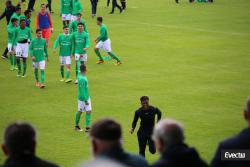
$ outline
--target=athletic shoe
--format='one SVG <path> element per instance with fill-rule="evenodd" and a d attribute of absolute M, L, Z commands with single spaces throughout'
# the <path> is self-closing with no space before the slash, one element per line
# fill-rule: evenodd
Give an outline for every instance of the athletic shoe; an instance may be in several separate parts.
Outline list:
<path fill-rule="evenodd" d="M 36 82 L 35 85 L 36 87 L 40 87 L 40 83 L 38 82 Z"/>
<path fill-rule="evenodd" d="M 8 56 L 4 54 L 1 56 L 3 59 L 7 59 L 8 57 Z"/>
<path fill-rule="evenodd" d="M 18 66 L 17 68 L 15 65 L 14 70 L 18 70 Z"/>
<path fill-rule="evenodd" d="M 45 86 L 42 82 L 40 85 L 41 90 L 42 89 L 46 87 Z"/>
<path fill-rule="evenodd" d="M 114 12 L 110 12 L 109 14 L 114 14 Z"/>
<path fill-rule="evenodd" d="M 26 74 L 21 76 L 22 78 L 26 78 L 28 76 Z"/>
<path fill-rule="evenodd" d="M 90 132 L 90 127 L 86 127 L 85 131 L 86 133 Z"/>
<path fill-rule="evenodd" d="M 98 60 L 100 61 L 96 62 L 96 64 L 100 64 L 104 63 L 104 60 Z"/>
<path fill-rule="evenodd" d="M 121 65 L 123 63 L 121 62 L 117 62 L 116 65 L 117 66 Z"/>
<path fill-rule="evenodd" d="M 78 80 L 74 80 L 76 81 L 73 83 L 78 84 Z"/>
<path fill-rule="evenodd" d="M 65 80 L 63 77 L 60 81 L 60 82 L 64 82 Z"/>
<path fill-rule="evenodd" d="M 121 15 L 123 13 L 123 9 L 121 9 L 120 12 Z"/>
<path fill-rule="evenodd" d="M 66 78 L 65 83 L 69 83 L 72 82 L 72 79 L 67 79 Z"/>
<path fill-rule="evenodd" d="M 21 77 L 21 74 L 17 74 L 17 77 Z"/>
<path fill-rule="evenodd" d="M 75 126 L 75 131 L 82 132 L 80 131 L 84 131 L 78 126 Z"/>
<path fill-rule="evenodd" d="M 14 71 L 14 67 L 12 65 L 10 68 L 11 71 Z"/>

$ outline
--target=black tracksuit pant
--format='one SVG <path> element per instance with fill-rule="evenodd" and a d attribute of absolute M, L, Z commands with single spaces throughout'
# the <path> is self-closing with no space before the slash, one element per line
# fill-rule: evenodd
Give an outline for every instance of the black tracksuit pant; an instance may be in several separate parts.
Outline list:
<path fill-rule="evenodd" d="M 112 9 L 111 13 L 114 13 L 115 8 L 117 7 L 120 11 L 121 13 L 122 10 L 121 5 L 120 7 L 117 3 L 117 0 L 112 0 Z"/>
<path fill-rule="evenodd" d="M 153 132 L 143 132 L 140 128 L 137 133 L 138 142 L 139 146 L 139 154 L 144 157 L 145 157 L 145 153 L 146 145 L 148 145 L 150 153 L 154 154 L 156 152 L 156 148 L 154 142 L 151 137 L 152 133 Z"/>
<path fill-rule="evenodd" d="M 35 0 L 29 0 L 28 9 L 30 10 L 34 10 Z"/>

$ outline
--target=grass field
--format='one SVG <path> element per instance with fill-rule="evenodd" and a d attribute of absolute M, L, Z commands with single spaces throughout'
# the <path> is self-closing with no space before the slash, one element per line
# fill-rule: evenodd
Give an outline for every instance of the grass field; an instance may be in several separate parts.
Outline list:
<path fill-rule="evenodd" d="M 100 0 L 98 7 L 98 15 L 102 15 L 108 28 L 113 50 L 122 58 L 124 64 L 118 67 L 114 66 L 114 62 L 108 62 L 102 65 L 96 65 L 97 58 L 93 52 L 94 40 L 100 33 L 95 20 L 90 17 L 90 4 L 89 0 L 83 0 L 84 16 L 87 21 L 91 39 L 91 48 L 89 52 L 88 73 L 90 84 L 90 90 L 93 106 L 93 121 L 103 117 L 110 117 L 119 121 L 123 127 L 124 147 L 130 152 L 138 153 L 136 134 L 132 135 L 128 133 L 133 118 L 134 112 L 139 106 L 139 96 L 144 95 L 150 96 L 152 104 L 157 106 L 162 110 L 164 118 L 174 118 L 183 122 L 186 132 L 186 142 L 191 146 L 195 146 L 206 161 L 210 162 L 218 142 L 227 137 L 237 133 L 246 126 L 242 116 L 242 111 L 246 98 L 250 93 L 250 82 L 249 78 L 250 70 L 250 22 L 249 18 L 250 12 L 250 0 L 218 0 L 213 4 L 194 3 L 190 4 L 185 0 L 178 5 L 172 0 L 147 0 L 142 1 L 138 0 L 128 1 L 128 9 L 122 14 L 108 15 L 110 9 L 105 7 L 106 1 Z M 53 8 L 55 12 L 53 16 L 55 32 L 52 37 L 49 49 L 50 62 L 48 62 L 45 74 L 47 87 L 43 91 L 34 86 L 33 70 L 29 59 L 28 78 L 17 78 L 15 72 L 10 71 L 8 61 L 0 60 L 0 133 L 0 142 L 3 142 L 3 131 L 6 126 L 13 121 L 22 120 L 30 122 L 38 129 L 38 142 L 37 153 L 40 157 L 55 162 L 64 167 L 73 166 L 91 157 L 90 141 L 86 135 L 74 132 L 74 119 L 77 106 L 77 85 L 60 83 L 58 52 L 53 55 L 52 44 L 56 37 L 61 31 L 62 24 L 59 15 L 59 0 L 54 0 Z M 0 23 L 0 53 L 2 53 L 6 45 L 6 29 L 4 18 Z M 159 155 L 146 154 L 147 158 L 150 163 L 156 160 Z M 0 152 L 0 165 L 7 158 Z M 33 13 L 32 22 L 32 27 L 36 27 L 34 17 L 36 13 Z M 40 4 L 36 3 L 36 12 Z M 4 10 L 2 4 L 0 10 Z M 74 79 L 74 70 L 72 74 Z"/>

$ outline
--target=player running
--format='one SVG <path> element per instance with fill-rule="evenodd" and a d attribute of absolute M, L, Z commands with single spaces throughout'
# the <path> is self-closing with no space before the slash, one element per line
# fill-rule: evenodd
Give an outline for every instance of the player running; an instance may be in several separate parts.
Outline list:
<path fill-rule="evenodd" d="M 106 52 L 107 52 L 109 56 L 117 61 L 116 65 L 120 65 L 122 64 L 120 58 L 113 53 L 111 49 L 111 42 L 108 36 L 107 28 L 105 24 L 103 24 L 103 19 L 102 17 L 98 17 L 97 20 L 97 25 L 100 26 L 100 35 L 95 41 L 97 44 L 94 50 L 96 54 L 99 58 L 99 62 L 98 60 L 97 64 L 101 64 L 104 63 L 104 59 L 101 55 L 99 50 L 102 49 Z"/>
<path fill-rule="evenodd" d="M 86 112 L 85 117 L 85 121 L 86 127 L 85 132 L 89 132 L 90 128 L 91 120 L 91 111 L 92 109 L 91 104 L 91 100 L 89 95 L 89 91 L 88 80 L 86 76 L 86 66 L 83 64 L 81 64 L 80 69 L 80 73 L 78 76 L 78 110 L 76 114 L 75 121 L 75 130 L 78 131 L 82 131 L 82 130 L 79 125 L 80 120 L 82 112 Z"/>
<path fill-rule="evenodd" d="M 86 64 L 87 60 L 87 51 L 90 45 L 90 42 L 88 33 L 84 32 L 84 27 L 83 23 L 78 23 L 78 31 L 74 33 L 73 34 L 73 43 L 72 56 L 75 55 L 76 66 L 75 70 L 76 74 L 76 78 L 78 77 L 78 61 L 80 61 L 80 64 Z M 79 83 L 78 82 L 78 80 L 76 79 L 75 84 Z"/>
<path fill-rule="evenodd" d="M 70 30 L 70 34 L 71 33 L 77 32 L 78 26 L 77 28 L 78 23 L 81 23 L 79 22 L 83 23 L 84 27 L 84 31 L 88 33 L 87 24 L 86 26 L 86 21 L 82 18 L 82 14 L 80 13 L 77 14 L 77 19 L 74 21 L 70 23 L 70 28 L 69 26 Z"/>
<path fill-rule="evenodd" d="M 61 4 L 60 13 L 62 17 L 63 25 L 66 26 L 64 25 L 69 25 L 71 18 L 71 12 L 72 0 L 61 0 Z"/>
<path fill-rule="evenodd" d="M 16 31 L 18 24 L 18 19 L 14 18 L 12 18 L 11 21 L 11 25 L 8 25 L 7 29 L 8 33 L 8 50 L 10 61 L 11 66 L 10 69 L 12 71 L 16 69 L 17 69 L 16 66 L 16 61 L 15 52 L 16 44 L 15 39 Z"/>
<path fill-rule="evenodd" d="M 17 41 L 16 51 L 16 55 L 18 71 L 17 77 L 21 77 L 22 74 L 22 77 L 26 77 L 27 61 L 29 49 L 29 44 L 28 44 L 32 39 L 31 31 L 30 28 L 26 27 L 26 21 L 25 19 L 21 19 L 20 22 L 20 27 L 16 29 L 15 41 Z M 23 72 L 21 75 L 21 58 L 23 61 Z"/>
<path fill-rule="evenodd" d="M 34 38 L 31 42 L 30 48 L 29 48 L 33 63 L 34 71 L 36 82 L 36 84 L 34 84 L 38 87 L 43 88 L 45 87 L 44 81 L 45 83 L 45 58 L 46 56 L 48 62 L 48 54 L 46 45 L 46 41 L 43 37 L 42 39 L 42 31 L 41 29 L 37 29 L 36 32 L 36 38 Z M 41 82 L 39 82 L 38 73 L 38 68 L 40 68 L 41 74 Z"/>
<path fill-rule="evenodd" d="M 60 67 L 61 75 L 62 79 L 60 81 L 64 82 L 65 81 L 67 83 L 72 82 L 72 79 L 70 79 L 71 63 L 71 55 L 73 47 L 73 40 L 72 35 L 69 34 L 69 27 L 65 25 L 63 29 L 64 33 L 59 35 L 56 40 L 54 44 L 54 53 L 59 43 L 60 47 L 60 54 L 59 52 L 60 58 Z M 66 76 L 66 81 L 64 78 L 64 65 L 66 65 L 67 69 Z"/>

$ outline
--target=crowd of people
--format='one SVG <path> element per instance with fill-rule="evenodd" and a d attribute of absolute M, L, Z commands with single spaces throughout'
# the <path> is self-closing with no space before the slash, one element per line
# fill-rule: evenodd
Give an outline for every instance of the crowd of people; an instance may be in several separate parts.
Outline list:
<path fill-rule="evenodd" d="M 149 165 L 146 159 L 142 156 L 127 152 L 123 147 L 122 136 L 122 127 L 116 120 L 105 118 L 97 121 L 93 124 L 90 130 L 90 141 L 94 160 L 83 165 L 86 167 L 99 167 L 103 166 L 116 167 L 146 167 L 150 166 L 155 167 L 208 167 L 207 163 L 201 159 L 196 149 L 185 144 L 185 134 L 183 125 L 178 121 L 171 119 L 164 119 L 159 121 L 153 128 L 151 138 L 155 145 L 156 150 L 161 154 L 160 159 L 151 165 Z M 2 150 L 8 158 L 2 167 L 54 167 L 59 166 L 52 163 L 44 161 L 36 156 L 35 154 L 37 143 L 35 130 L 31 124 L 22 122 L 11 123 L 5 130 L 4 135 L 4 142 L 2 146 Z M 225 160 L 221 159 L 223 150 L 250 150 L 250 97 L 249 97 L 245 108 L 243 114 L 248 126 L 239 134 L 220 143 L 213 159 L 212 158 L 211 167 L 250 167 L 250 160 Z M 157 109 L 150 106 L 150 110 L 157 110 Z M 142 116 L 141 119 L 145 119 L 145 116 Z M 142 109 L 145 107 L 142 103 Z M 144 112 L 148 112 L 147 108 Z"/>

